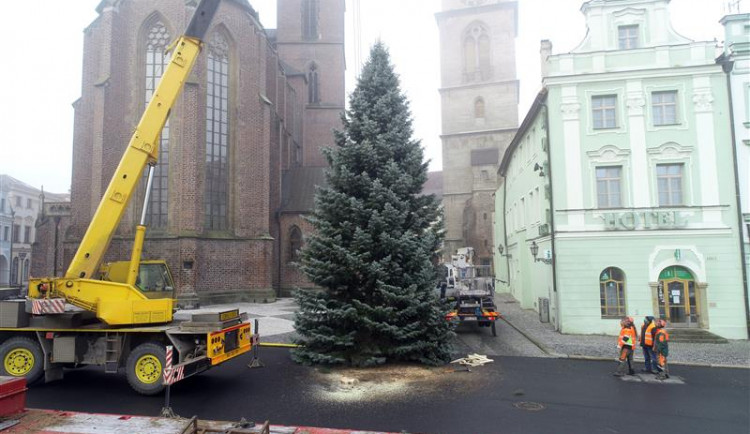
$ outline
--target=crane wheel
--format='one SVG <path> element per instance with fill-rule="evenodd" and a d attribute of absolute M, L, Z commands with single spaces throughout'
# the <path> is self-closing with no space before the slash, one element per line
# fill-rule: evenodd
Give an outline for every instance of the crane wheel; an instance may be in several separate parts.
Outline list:
<path fill-rule="evenodd" d="M 2 361 L 2 375 L 16 377 L 25 377 L 28 384 L 32 384 L 41 378 L 44 371 L 44 356 L 41 347 L 37 341 L 27 337 L 21 337 L 17 336 L 8 339 L 0 345 L 0 361 Z"/>
<path fill-rule="evenodd" d="M 135 391 L 143 395 L 154 395 L 159 393 L 164 389 L 163 380 L 163 372 L 165 365 L 166 351 L 164 346 L 153 342 L 141 344 L 134 348 L 129 355 L 126 362 L 126 374 L 128 382 Z"/>

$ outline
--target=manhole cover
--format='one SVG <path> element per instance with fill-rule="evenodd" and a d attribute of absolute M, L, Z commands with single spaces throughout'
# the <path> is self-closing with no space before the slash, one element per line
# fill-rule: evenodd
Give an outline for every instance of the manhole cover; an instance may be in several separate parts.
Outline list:
<path fill-rule="evenodd" d="M 544 405 L 539 403 L 533 402 L 519 402 L 512 404 L 517 408 L 522 410 L 531 411 L 539 411 L 544 409 L 545 407 Z"/>

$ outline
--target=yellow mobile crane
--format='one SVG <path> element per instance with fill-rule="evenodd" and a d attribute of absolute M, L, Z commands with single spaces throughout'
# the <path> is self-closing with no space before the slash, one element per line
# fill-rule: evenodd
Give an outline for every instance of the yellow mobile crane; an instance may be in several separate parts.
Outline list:
<path fill-rule="evenodd" d="M 165 366 L 165 345 L 173 345 L 176 356 L 175 370 L 188 377 L 249 351 L 258 338 L 251 333 L 251 325 L 237 309 L 211 314 L 193 315 L 189 321 L 173 321 L 174 303 L 173 298 L 152 298 L 140 291 L 137 281 L 144 270 L 156 268 L 165 289 L 171 290 L 171 274 L 163 261 L 141 261 L 141 252 L 145 236 L 145 218 L 151 181 L 158 154 L 159 137 L 171 109 L 201 50 L 202 41 L 221 0 L 201 0 L 184 34 L 170 46 L 171 59 L 131 139 L 69 267 L 63 277 L 30 278 L 27 300 L 0 301 L 0 375 L 24 376 L 30 383 L 44 376 L 46 381 L 62 379 L 64 368 L 90 364 L 104 366 L 106 373 L 116 373 L 124 367 L 129 384 L 140 394 L 157 394 L 163 389 L 162 373 Z M 140 223 L 137 227 L 130 261 L 102 265 L 103 257 L 130 200 L 134 196 L 140 175 L 148 164 L 149 169 L 145 201 Z"/>

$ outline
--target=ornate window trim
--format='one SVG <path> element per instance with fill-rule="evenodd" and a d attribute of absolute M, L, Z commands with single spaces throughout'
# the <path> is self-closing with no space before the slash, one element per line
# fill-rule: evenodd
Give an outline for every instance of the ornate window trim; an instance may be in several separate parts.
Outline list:
<path fill-rule="evenodd" d="M 589 207 L 598 209 L 598 195 L 596 169 L 599 167 L 611 167 L 618 166 L 621 168 L 620 189 L 621 201 L 620 208 L 628 207 L 632 203 L 630 183 L 630 159 L 631 151 L 628 149 L 622 149 L 612 145 L 606 145 L 596 150 L 586 152 L 589 162 L 589 170 L 591 182 L 589 192 L 590 202 Z"/>

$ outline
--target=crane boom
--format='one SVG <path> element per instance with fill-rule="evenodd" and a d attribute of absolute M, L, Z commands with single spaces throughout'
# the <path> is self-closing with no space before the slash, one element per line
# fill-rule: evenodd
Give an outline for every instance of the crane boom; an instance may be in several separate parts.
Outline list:
<path fill-rule="evenodd" d="M 128 204 L 134 195 L 142 173 L 147 164 L 156 164 L 159 151 L 159 137 L 170 112 L 201 51 L 202 41 L 221 0 L 201 0 L 184 34 L 170 46 L 172 56 L 132 136 L 78 248 L 63 278 L 46 278 L 29 280 L 29 298 L 63 298 L 69 303 L 96 313 L 97 317 L 108 324 L 139 324 L 168 322 L 172 320 L 173 299 L 149 299 L 134 286 L 145 230 L 143 222 L 137 228 L 131 264 L 135 264 L 135 271 L 131 270 L 132 278 L 125 283 L 96 280 L 95 276 Z"/>
<path fill-rule="evenodd" d="M 98 269 L 105 253 L 140 180 L 140 176 L 147 164 L 156 162 L 158 157 L 159 137 L 170 112 L 201 50 L 201 41 L 220 0 L 203 0 L 196 11 L 185 33 L 172 46 L 173 54 L 149 103 L 139 122 L 103 196 L 74 257 L 65 275 L 66 278 L 91 278 Z"/>

